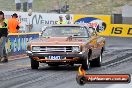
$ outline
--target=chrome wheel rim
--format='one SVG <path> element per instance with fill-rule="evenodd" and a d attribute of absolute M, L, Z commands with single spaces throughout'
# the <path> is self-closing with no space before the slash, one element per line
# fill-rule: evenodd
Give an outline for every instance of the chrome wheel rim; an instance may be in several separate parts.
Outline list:
<path fill-rule="evenodd" d="M 90 64 L 88 58 L 87 59 L 87 66 L 89 70 Z"/>
<path fill-rule="evenodd" d="M 101 64 L 102 60 L 102 55 L 100 53 L 100 58 L 99 59 Z"/>

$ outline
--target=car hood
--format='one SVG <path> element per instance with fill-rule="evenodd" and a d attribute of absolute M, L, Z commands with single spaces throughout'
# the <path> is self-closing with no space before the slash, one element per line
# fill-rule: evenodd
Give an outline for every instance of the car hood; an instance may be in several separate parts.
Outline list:
<path fill-rule="evenodd" d="M 32 40 L 28 43 L 31 45 L 40 46 L 45 46 L 58 45 L 80 45 L 85 44 L 88 39 L 86 38 L 79 38 L 65 37 L 50 37 L 46 38 L 40 38 Z"/>

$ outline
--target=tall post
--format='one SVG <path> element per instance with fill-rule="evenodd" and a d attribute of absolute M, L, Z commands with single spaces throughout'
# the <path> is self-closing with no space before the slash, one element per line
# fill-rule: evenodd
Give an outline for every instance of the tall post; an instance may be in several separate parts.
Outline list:
<path fill-rule="evenodd" d="M 16 11 L 20 11 L 21 7 L 21 1 L 19 0 L 15 0 L 16 7 Z"/>

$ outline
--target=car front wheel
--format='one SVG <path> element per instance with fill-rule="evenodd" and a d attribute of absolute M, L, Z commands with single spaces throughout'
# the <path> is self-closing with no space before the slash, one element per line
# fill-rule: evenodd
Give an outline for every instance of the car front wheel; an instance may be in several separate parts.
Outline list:
<path fill-rule="evenodd" d="M 90 62 L 92 67 L 101 67 L 102 61 L 102 54 L 101 52 L 100 56 L 94 59 Z"/>
<path fill-rule="evenodd" d="M 88 70 L 90 68 L 90 64 L 88 56 L 84 56 L 82 60 L 82 67 L 84 70 Z"/>
<path fill-rule="evenodd" d="M 39 65 L 39 62 L 34 60 L 34 59 L 31 58 L 31 68 L 34 69 L 38 69 Z"/>

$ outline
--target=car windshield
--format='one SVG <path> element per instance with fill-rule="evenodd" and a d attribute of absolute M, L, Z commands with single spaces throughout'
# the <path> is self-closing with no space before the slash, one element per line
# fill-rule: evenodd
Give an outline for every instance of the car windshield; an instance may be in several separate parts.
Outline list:
<path fill-rule="evenodd" d="M 77 37 L 83 37 L 81 38 L 86 37 L 88 37 L 88 33 L 86 28 L 84 27 L 80 27 L 76 26 L 78 27 L 74 26 L 76 27 L 71 26 L 67 27 L 68 26 L 55 26 L 53 27 L 48 27 L 43 31 L 42 36 L 43 37 L 70 37 L 68 36 Z"/>

